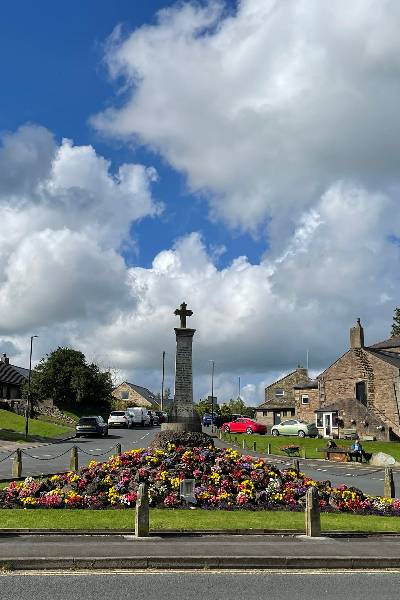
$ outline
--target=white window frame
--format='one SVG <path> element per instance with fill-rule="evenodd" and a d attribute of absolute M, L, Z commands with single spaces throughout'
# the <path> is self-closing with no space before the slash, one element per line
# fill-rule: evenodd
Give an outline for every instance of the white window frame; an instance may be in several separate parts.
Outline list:
<path fill-rule="evenodd" d="M 285 390 L 282 388 L 275 388 L 274 393 L 276 398 L 277 397 L 283 397 L 285 394 Z"/>
<path fill-rule="evenodd" d="M 302 394 L 301 400 L 301 404 L 304 405 L 309 405 L 309 396 L 305 394 Z M 308 399 L 305 401 L 303 400 Z"/>

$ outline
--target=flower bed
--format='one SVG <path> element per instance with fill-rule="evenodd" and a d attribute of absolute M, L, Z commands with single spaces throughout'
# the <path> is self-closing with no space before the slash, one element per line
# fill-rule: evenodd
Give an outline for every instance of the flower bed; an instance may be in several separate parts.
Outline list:
<path fill-rule="evenodd" d="M 382 515 L 400 515 L 400 500 L 366 496 L 359 489 L 343 487 L 331 488 L 328 482 L 317 482 L 292 470 L 279 470 L 261 459 L 243 455 L 233 449 L 197 448 L 177 448 L 171 443 L 167 449 L 147 449 L 133 450 L 112 458 L 103 463 L 91 462 L 87 468 L 38 480 L 28 478 L 23 482 L 13 482 L 0 493 L 0 508 L 111 508 L 127 508 L 135 505 L 138 487 L 141 482 L 147 482 L 149 486 L 150 505 L 154 507 L 176 507 L 185 506 L 179 495 L 180 480 L 187 478 L 196 478 L 195 494 L 199 508 L 234 509 L 274 509 L 303 510 L 306 491 L 312 485 L 318 490 L 321 510 L 363 513 Z"/>

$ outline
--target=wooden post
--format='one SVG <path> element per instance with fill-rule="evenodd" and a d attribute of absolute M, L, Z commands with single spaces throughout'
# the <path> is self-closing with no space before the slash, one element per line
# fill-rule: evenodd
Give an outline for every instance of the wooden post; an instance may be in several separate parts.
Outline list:
<path fill-rule="evenodd" d="M 12 467 L 12 477 L 19 478 L 21 478 L 22 472 L 22 456 L 21 449 L 17 448 L 15 452 L 15 456 L 13 460 Z"/>
<path fill-rule="evenodd" d="M 256 452 L 257 448 L 257 446 L 256 441 L 253 441 L 253 451 Z"/>
<path fill-rule="evenodd" d="M 271 453 L 271 445 L 269 442 L 267 445 L 267 454 L 270 455 Z"/>
<path fill-rule="evenodd" d="M 218 436 L 221 441 L 222 437 L 222 431 L 220 428 L 218 435 Z"/>
<path fill-rule="evenodd" d="M 384 475 L 384 497 L 391 498 L 395 498 L 395 487 L 392 468 L 386 467 L 385 466 Z"/>
<path fill-rule="evenodd" d="M 317 490 L 313 487 L 309 487 L 306 493 L 305 523 L 306 536 L 311 537 L 318 537 L 321 535 L 320 512 L 319 506 L 318 495 Z"/>
<path fill-rule="evenodd" d="M 299 460 L 295 458 L 294 460 L 293 458 L 293 469 L 298 475 L 300 470 L 299 465 Z"/>
<path fill-rule="evenodd" d="M 122 448 L 120 443 L 117 443 L 115 447 L 116 449 L 115 455 L 117 455 L 115 456 L 121 455 L 122 451 Z"/>
<path fill-rule="evenodd" d="M 135 537 L 147 537 L 149 534 L 149 510 L 148 489 L 148 485 L 142 482 L 139 486 L 137 499 L 136 501 L 135 524 Z"/>
<path fill-rule="evenodd" d="M 70 459 L 70 470 L 78 470 L 78 450 L 77 446 L 72 446 L 71 450 Z"/>
<path fill-rule="evenodd" d="M 242 448 L 245 449 L 246 447 L 245 439 L 243 437 L 242 444 Z"/>
<path fill-rule="evenodd" d="M 302 456 L 305 460 L 306 458 L 306 450 L 305 446 L 302 450 Z"/>

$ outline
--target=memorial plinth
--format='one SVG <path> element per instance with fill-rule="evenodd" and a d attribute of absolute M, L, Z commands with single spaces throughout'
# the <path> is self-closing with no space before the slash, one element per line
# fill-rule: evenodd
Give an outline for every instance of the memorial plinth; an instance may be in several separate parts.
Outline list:
<path fill-rule="evenodd" d="M 200 418 L 194 407 L 193 400 L 192 348 L 193 337 L 196 330 L 192 329 L 186 327 L 186 317 L 192 315 L 192 311 L 186 309 L 186 304 L 182 303 L 180 309 L 175 310 L 175 314 L 180 316 L 181 320 L 181 327 L 175 328 L 176 340 L 175 381 L 175 389 L 174 398 L 169 416 L 169 421 L 162 424 L 162 430 L 183 431 L 201 431 L 201 423 Z"/>

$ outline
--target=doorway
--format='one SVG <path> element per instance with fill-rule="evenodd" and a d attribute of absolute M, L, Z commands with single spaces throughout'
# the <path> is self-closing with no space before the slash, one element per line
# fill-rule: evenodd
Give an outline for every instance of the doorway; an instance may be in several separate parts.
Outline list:
<path fill-rule="evenodd" d="M 323 416 L 323 437 L 326 438 L 330 437 L 332 433 L 332 413 L 324 413 Z"/>

